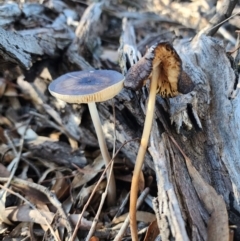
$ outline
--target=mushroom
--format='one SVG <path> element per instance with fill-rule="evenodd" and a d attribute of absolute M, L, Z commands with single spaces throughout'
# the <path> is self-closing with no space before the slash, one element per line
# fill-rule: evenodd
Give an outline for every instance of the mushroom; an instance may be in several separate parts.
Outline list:
<path fill-rule="evenodd" d="M 172 97 L 177 96 L 180 92 L 185 94 L 193 90 L 194 85 L 187 73 L 182 70 L 182 63 L 180 57 L 170 43 L 166 42 L 161 42 L 156 45 L 151 47 L 143 57 L 136 64 L 131 67 L 125 77 L 124 85 L 125 87 L 133 90 L 137 90 L 145 84 L 147 79 L 150 78 L 150 89 L 143 132 L 138 153 L 137 156 L 131 184 L 130 201 L 130 226 L 132 238 L 133 241 L 138 241 L 136 215 L 136 207 L 138 191 L 138 186 L 139 178 L 143 162 L 147 147 L 152 125 L 156 95 L 157 93 L 164 97 Z"/>
<path fill-rule="evenodd" d="M 111 159 L 108 151 L 102 128 L 95 102 L 100 102 L 108 100 L 112 98 L 120 92 L 123 87 L 124 76 L 116 71 L 108 70 L 95 70 L 91 71 L 81 71 L 69 73 L 63 75 L 52 82 L 49 86 L 49 90 L 52 95 L 57 98 L 66 102 L 71 103 L 87 103 L 89 108 L 90 113 L 96 132 L 101 152 L 106 166 L 108 165 Z M 109 206 L 114 204 L 116 199 L 116 188 L 114 176 L 113 171 L 110 176 L 110 169 L 107 172 L 107 177 L 109 180 L 109 186 L 107 200 Z"/>

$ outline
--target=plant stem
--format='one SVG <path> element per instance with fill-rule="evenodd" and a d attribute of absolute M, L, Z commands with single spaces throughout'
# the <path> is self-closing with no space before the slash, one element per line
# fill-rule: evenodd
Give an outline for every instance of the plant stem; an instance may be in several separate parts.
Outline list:
<path fill-rule="evenodd" d="M 90 102 L 92 103 L 88 103 L 88 105 L 91 117 L 92 117 L 93 124 L 95 128 L 99 144 L 102 156 L 105 162 L 105 166 L 107 166 L 111 160 L 110 154 L 109 154 L 106 143 L 101 123 L 96 106 L 95 102 Z M 114 176 L 113 171 L 111 175 L 110 176 L 110 171 L 108 168 L 107 173 L 107 178 L 110 179 L 109 182 L 109 187 L 107 193 L 108 193 L 107 198 L 107 202 L 108 206 L 111 206 L 115 204 L 116 198 L 116 188 Z"/>
<path fill-rule="evenodd" d="M 136 204 L 137 202 L 139 178 L 143 162 L 147 147 L 150 134 L 154 115 L 155 104 L 157 85 L 159 75 L 159 71 L 158 69 L 154 69 L 152 73 L 152 77 L 150 85 L 150 90 L 145 120 L 143 132 L 139 149 L 136 161 L 132 179 L 130 195 L 130 227 L 131 231 L 132 241 L 138 241 L 137 227 L 136 212 Z"/>

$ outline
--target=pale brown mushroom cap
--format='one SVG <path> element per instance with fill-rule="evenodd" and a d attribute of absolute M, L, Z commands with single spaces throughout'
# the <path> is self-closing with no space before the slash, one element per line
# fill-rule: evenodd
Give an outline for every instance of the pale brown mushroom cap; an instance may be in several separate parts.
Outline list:
<path fill-rule="evenodd" d="M 79 103 L 100 102 L 108 100 L 112 98 L 118 94 L 122 90 L 123 86 L 124 76 L 118 72 L 111 70 L 94 70 L 92 71 L 80 71 L 68 73 L 59 77 L 52 82 L 49 86 L 49 90 L 52 95 L 57 98 L 66 102 L 71 103 Z"/>
<path fill-rule="evenodd" d="M 145 84 L 145 80 L 149 78 L 151 79 L 152 72 L 157 70 L 159 73 L 158 80 L 157 93 L 165 98 L 174 97 L 181 93 L 188 93 L 193 90 L 194 84 L 189 76 L 183 71 L 181 58 L 171 44 L 167 42 L 160 42 L 148 49 L 147 53 L 134 65 L 130 68 L 126 75 L 124 85 L 125 87 L 133 90 L 137 90 Z"/>
<path fill-rule="evenodd" d="M 182 63 L 181 59 L 171 44 L 167 42 L 163 42 L 163 43 L 157 45 L 154 50 L 154 54 L 155 56 L 153 62 L 153 69 L 155 68 L 159 68 L 160 70 L 160 74 L 158 82 L 158 88 L 157 92 L 164 98 L 177 96 L 179 94 L 178 85 L 179 80 L 181 75 L 182 67 Z"/>

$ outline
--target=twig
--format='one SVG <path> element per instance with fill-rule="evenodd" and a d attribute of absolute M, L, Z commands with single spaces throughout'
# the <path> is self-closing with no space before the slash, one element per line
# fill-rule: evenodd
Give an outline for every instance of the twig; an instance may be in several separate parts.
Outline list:
<path fill-rule="evenodd" d="M 5 138 L 6 136 L 7 142 L 11 147 L 11 148 L 13 151 L 15 156 L 19 155 L 18 154 L 17 150 L 16 150 L 15 146 L 10 138 L 8 134 L 8 131 L 6 130 L 5 129 L 4 134 Z"/>
<path fill-rule="evenodd" d="M 233 0 L 229 1 L 230 0 L 224 0 L 222 4 L 222 9 L 217 13 L 215 15 L 209 22 L 209 25 L 202 30 L 201 30 L 199 34 L 204 34 L 209 36 L 213 36 L 217 31 L 220 26 L 227 21 L 240 13 L 240 12 L 238 12 L 232 15 L 231 14 L 237 3 L 237 0 Z"/>
<path fill-rule="evenodd" d="M 56 235 L 53 229 L 49 223 L 46 218 L 34 205 L 21 195 L 0 184 L 0 188 L 4 189 L 5 191 L 10 193 L 16 196 L 21 199 L 28 204 L 31 208 L 35 210 L 42 216 L 44 221 L 48 227 L 50 229 L 51 233 L 55 239 L 56 240 L 61 241 Z"/>
<path fill-rule="evenodd" d="M 114 222 L 118 216 L 120 216 L 122 213 L 124 208 L 128 201 L 130 194 L 130 192 L 129 192 L 121 203 L 119 208 L 115 216 L 112 221 L 113 224 Z"/>
<path fill-rule="evenodd" d="M 25 152 L 21 157 L 22 161 L 29 165 L 35 172 L 38 178 L 41 177 L 41 174 L 37 167 L 32 163 L 34 162 L 32 162 L 26 158 L 24 156 Z"/>
<path fill-rule="evenodd" d="M 128 215 L 120 229 L 114 240 L 115 241 L 120 241 L 122 238 L 130 222 L 130 220 L 129 215 Z M 148 194 L 150 190 L 151 189 L 147 188 L 146 189 L 145 188 L 139 197 L 137 201 L 137 210 L 140 207 L 143 202 L 145 198 Z"/>

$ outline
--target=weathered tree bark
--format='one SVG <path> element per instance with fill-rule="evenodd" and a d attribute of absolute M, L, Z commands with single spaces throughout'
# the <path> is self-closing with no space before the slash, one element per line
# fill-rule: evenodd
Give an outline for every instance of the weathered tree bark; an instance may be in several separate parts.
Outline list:
<path fill-rule="evenodd" d="M 236 79 L 234 72 L 226 55 L 223 45 L 215 39 L 203 36 L 199 36 L 190 42 L 181 44 L 177 46 L 180 55 L 183 60 L 185 70 L 196 84 L 195 93 L 170 100 L 170 119 L 175 124 L 179 134 L 169 128 L 169 133 L 174 136 L 178 143 L 192 162 L 204 180 L 214 188 L 218 194 L 222 196 L 230 212 L 239 210 L 238 202 L 239 194 L 239 179 L 238 175 L 239 163 L 238 159 L 239 153 L 239 144 L 238 114 L 239 98 L 231 99 L 231 95 L 234 90 L 234 86 Z M 174 179 L 171 180 L 178 188 L 174 190 L 178 193 L 178 201 L 182 203 L 186 211 L 188 224 L 190 224 L 191 230 L 190 240 L 211 240 L 204 229 L 204 223 L 208 223 L 207 230 L 210 224 L 207 216 L 213 215 L 209 211 L 200 194 L 198 189 L 194 185 L 193 177 L 189 178 L 189 169 L 186 168 L 184 159 L 173 146 L 173 156 L 167 157 L 167 161 L 173 172 Z M 171 148 L 172 144 L 167 146 L 167 152 L 171 152 Z M 204 215 L 202 208 L 205 208 L 209 212 Z M 185 125 L 191 130 L 183 130 Z M 186 108 L 188 104 L 191 104 L 190 110 Z M 193 99 L 190 102 L 188 98 L 189 97 Z M 192 117 L 190 113 L 195 113 Z M 211 195 L 209 192 L 205 195 Z M 165 126 L 168 125 L 166 121 Z"/>
<path fill-rule="evenodd" d="M 229 240 L 228 215 L 230 223 L 239 223 L 239 147 L 239 129 L 238 125 L 239 111 L 239 100 L 237 87 L 238 81 L 238 74 L 226 52 L 222 43 L 215 39 L 200 34 L 190 41 L 181 41 L 174 44 L 183 61 L 183 68 L 196 85 L 195 90 L 189 94 L 166 100 L 159 98 L 156 111 L 158 118 L 152 131 L 152 138 L 150 148 L 150 152 L 153 158 L 158 184 L 158 195 L 155 205 L 155 209 L 162 240 L 170 240 L 171 235 L 177 240 Z M 235 240 L 239 240 L 239 230 L 235 230 Z M 132 116 L 133 122 L 137 122 L 134 113 Z M 160 135 L 166 133 L 162 139 Z"/>
<path fill-rule="evenodd" d="M 210 235 L 213 235 L 212 226 L 216 225 L 220 226 L 221 219 L 225 235 L 223 233 L 220 240 L 225 240 L 228 230 L 225 204 L 229 212 L 230 222 L 236 224 L 236 219 L 239 214 L 239 164 L 240 146 L 238 121 L 239 117 L 239 97 L 231 98 L 232 94 L 235 90 L 238 79 L 221 42 L 213 38 L 202 35 L 196 37 L 192 41 L 178 42 L 175 47 L 183 61 L 183 68 L 196 85 L 195 89 L 189 94 L 166 100 L 159 98 L 156 104 L 157 123 L 152 132 L 155 138 L 151 145 L 151 152 L 154 162 L 160 193 L 156 201 L 167 207 L 168 213 L 160 208 L 159 223 L 163 240 L 170 240 L 170 233 L 178 240 L 186 240 L 185 231 L 188 235 L 189 240 L 213 240 Z M 125 106 L 131 114 L 120 123 L 125 123 L 124 128 L 125 132 L 132 129 L 129 123 L 139 123 L 137 116 L 132 110 L 137 108 L 128 108 L 129 100 L 125 99 Z M 189 167 L 184 157 L 179 151 L 168 136 L 173 137 L 196 169 L 194 173 Z M 172 203 L 175 199 L 178 203 L 177 207 L 181 207 L 181 215 L 184 220 L 186 227 L 182 226 L 183 222 L 178 220 L 179 214 L 170 212 Z M 157 170 L 159 165 L 169 173 L 159 174 Z M 178 198 L 176 199 L 166 194 L 169 189 Z M 217 214 L 221 213 L 217 224 L 212 221 Z M 137 104 L 132 97 L 130 107 Z M 210 207 L 208 203 L 221 202 Z M 163 163 L 159 156 L 165 155 Z M 132 149 L 130 153 L 136 153 L 137 149 Z M 140 93 L 138 99 L 145 98 Z M 162 140 L 161 133 L 166 133 Z M 174 223 L 174 216 L 178 221 Z M 222 232 L 214 230 L 216 234 Z M 159 149 L 158 145 L 165 147 Z M 202 190 L 198 189 L 202 184 Z M 221 203 L 222 197 L 225 203 Z M 164 228 L 169 225 L 170 229 Z M 205 194 L 201 195 L 203 189 Z M 165 217 L 165 222 L 161 221 Z M 121 134 L 125 133 L 118 130 Z M 197 182 L 196 177 L 200 178 Z"/>

